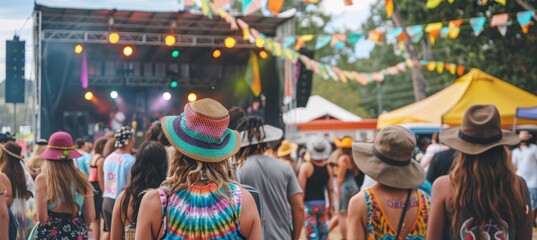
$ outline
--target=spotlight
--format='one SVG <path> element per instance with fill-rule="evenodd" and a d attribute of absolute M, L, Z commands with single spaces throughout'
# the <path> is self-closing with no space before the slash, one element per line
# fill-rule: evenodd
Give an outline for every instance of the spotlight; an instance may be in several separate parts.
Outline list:
<path fill-rule="evenodd" d="M 171 54 L 172 57 L 175 58 L 179 57 L 180 53 L 179 50 L 173 50 Z"/>
<path fill-rule="evenodd" d="M 169 101 L 171 98 L 171 94 L 168 92 L 164 92 L 162 96 L 165 101 Z"/>
<path fill-rule="evenodd" d="M 267 52 L 262 50 L 262 51 L 259 52 L 259 56 L 263 59 L 267 59 L 268 55 L 268 53 Z"/>
<path fill-rule="evenodd" d="M 110 92 L 110 96 L 112 99 L 116 99 L 118 96 L 118 92 L 116 91 L 112 91 Z"/>
<path fill-rule="evenodd" d="M 236 42 L 235 38 L 231 37 L 226 37 L 224 41 L 224 43 L 225 47 L 229 48 L 233 48 L 235 46 Z"/>
<path fill-rule="evenodd" d="M 220 57 L 222 53 L 221 52 L 221 51 L 217 49 L 215 50 L 214 50 L 212 54 L 213 58 L 214 58 L 216 59 Z"/>
<path fill-rule="evenodd" d="M 196 101 L 197 99 L 197 95 L 194 93 L 189 93 L 187 97 L 188 101 L 191 102 Z"/>
<path fill-rule="evenodd" d="M 176 43 L 176 39 L 174 35 L 167 35 L 165 38 L 165 45 L 168 46 L 172 46 Z"/>
<path fill-rule="evenodd" d="M 255 45 L 259 48 L 262 48 L 263 47 L 265 42 L 263 38 L 259 37 L 257 38 L 256 39 Z"/>
<path fill-rule="evenodd" d="M 77 44 L 74 49 L 74 52 L 77 54 L 79 54 L 83 52 L 83 46 L 81 44 Z"/>
<path fill-rule="evenodd" d="M 119 34 L 116 32 L 111 32 L 108 36 L 108 41 L 113 44 L 115 44 L 119 42 L 120 38 Z"/>
<path fill-rule="evenodd" d="M 94 95 L 91 91 L 86 91 L 88 92 L 85 92 L 84 96 L 85 100 L 90 101 L 93 99 Z"/>
<path fill-rule="evenodd" d="M 178 82 L 177 81 L 173 81 L 170 83 L 170 87 L 172 88 L 176 88 L 178 86 Z"/>
<path fill-rule="evenodd" d="M 132 55 L 133 53 L 133 48 L 129 46 L 126 46 L 123 50 L 123 54 L 128 57 Z"/>

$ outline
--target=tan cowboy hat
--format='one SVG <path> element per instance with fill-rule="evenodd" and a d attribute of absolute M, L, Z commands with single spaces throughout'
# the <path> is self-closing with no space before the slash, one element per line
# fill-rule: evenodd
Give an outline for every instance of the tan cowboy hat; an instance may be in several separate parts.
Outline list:
<path fill-rule="evenodd" d="M 298 145 L 289 141 L 290 140 L 283 140 L 276 153 L 277 157 L 281 157 L 289 155 L 293 152 L 294 152 L 298 149 Z"/>
<path fill-rule="evenodd" d="M 456 150 L 467 154 L 474 155 L 480 154 L 496 146 L 509 145 L 515 145 L 519 143 L 520 139 L 514 132 L 501 129 L 501 118 L 497 108 L 493 105 L 473 105 L 465 112 L 461 127 L 453 127 L 445 130 L 440 133 L 440 141 Z"/>
<path fill-rule="evenodd" d="M 353 143 L 352 147 L 354 160 L 360 170 L 373 179 L 384 185 L 400 189 L 409 189 L 414 188 L 422 184 L 425 180 L 425 172 L 418 162 L 412 159 L 413 152 L 416 145 L 416 141 L 414 135 L 404 127 L 398 126 L 389 126 L 380 130 L 377 135 L 374 143 Z"/>
<path fill-rule="evenodd" d="M 521 130 L 519 133 L 519 137 L 521 140 L 522 141 L 527 141 L 531 140 L 532 136 L 533 135 L 528 132 L 530 131 L 525 130 Z"/>

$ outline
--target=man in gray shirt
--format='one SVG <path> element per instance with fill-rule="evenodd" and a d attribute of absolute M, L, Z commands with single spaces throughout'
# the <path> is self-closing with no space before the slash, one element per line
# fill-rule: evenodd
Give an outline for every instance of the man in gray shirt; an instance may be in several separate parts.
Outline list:
<path fill-rule="evenodd" d="M 294 173 L 290 166 L 282 161 L 275 158 L 263 155 L 263 153 L 267 148 L 267 144 L 281 139 L 282 135 L 282 130 L 268 125 L 263 125 L 262 119 L 255 117 L 251 117 L 245 119 L 237 128 L 241 131 L 242 145 L 238 155 L 242 164 L 239 170 L 239 174 L 241 183 L 252 186 L 258 190 L 262 197 L 262 206 L 264 210 L 264 217 L 263 221 L 265 230 L 265 239 L 280 239 L 284 240 L 291 239 L 295 240 L 299 239 L 304 220 L 304 210 L 302 190 Z M 292 221 L 293 226 L 289 225 Z"/>

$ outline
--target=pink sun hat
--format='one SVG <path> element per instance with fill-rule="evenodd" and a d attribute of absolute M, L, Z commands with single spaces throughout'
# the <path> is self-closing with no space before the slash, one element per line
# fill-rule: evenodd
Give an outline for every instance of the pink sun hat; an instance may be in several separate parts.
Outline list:
<path fill-rule="evenodd" d="M 40 157 L 49 160 L 69 160 L 83 156 L 76 151 L 76 147 L 74 146 L 72 138 L 70 134 L 66 132 L 60 131 L 52 134 L 49 139 L 47 149 L 42 153 L 41 153 Z"/>

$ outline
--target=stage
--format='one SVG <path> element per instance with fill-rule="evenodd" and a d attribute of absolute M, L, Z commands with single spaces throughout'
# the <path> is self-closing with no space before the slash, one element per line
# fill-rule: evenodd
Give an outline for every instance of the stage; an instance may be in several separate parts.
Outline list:
<path fill-rule="evenodd" d="M 97 122 L 107 126 L 109 114 L 116 105 L 127 117 L 125 123 L 130 123 L 134 112 L 153 120 L 159 116 L 180 113 L 190 94 L 194 94 L 199 98 L 211 97 L 220 101 L 227 107 L 236 105 L 245 107 L 254 99 L 245 77 L 246 67 L 251 54 L 255 54 L 259 60 L 263 94 L 266 98 L 265 110 L 267 123 L 283 127 L 280 114 L 284 71 L 283 64 L 265 52 L 259 47 L 243 39 L 240 31 L 231 30 L 228 23 L 216 16 L 210 19 L 200 14 L 187 12 L 157 12 L 52 8 L 36 4 L 34 16 L 34 40 L 37 89 L 35 93 L 38 99 L 37 130 L 38 138 L 46 138 L 54 131 L 63 130 L 71 132 L 74 138 L 91 135 Z M 293 34 L 294 24 L 292 18 L 249 16 L 244 17 L 236 16 L 270 37 Z M 89 91 L 92 96 L 88 98 Z"/>

